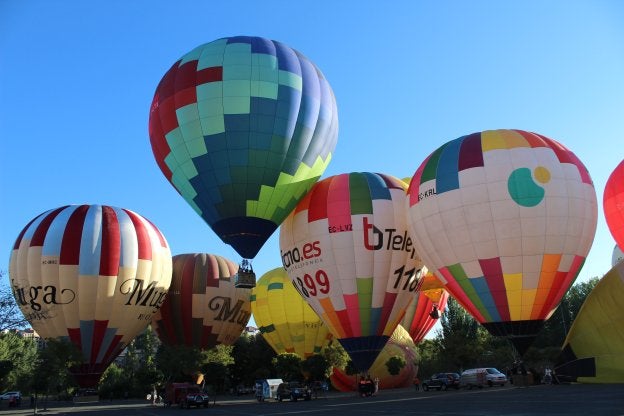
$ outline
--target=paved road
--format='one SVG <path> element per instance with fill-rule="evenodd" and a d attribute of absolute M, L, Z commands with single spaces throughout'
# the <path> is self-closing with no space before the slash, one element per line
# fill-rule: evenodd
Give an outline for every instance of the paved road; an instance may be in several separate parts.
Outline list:
<path fill-rule="evenodd" d="M 78 405 L 52 403 L 46 411 L 39 410 L 38 414 L 53 415 L 142 416 L 206 415 L 214 416 L 315 415 L 365 416 L 372 415 L 480 416 L 571 415 L 594 416 L 624 416 L 624 385 L 601 385 L 569 384 L 571 385 L 535 386 L 527 388 L 517 388 L 512 386 L 442 392 L 434 391 L 416 393 L 412 389 L 381 390 L 377 396 L 366 398 L 357 397 L 354 393 L 329 393 L 327 397 L 305 402 L 268 402 L 258 403 L 249 396 L 220 398 L 208 409 L 188 409 L 153 407 L 144 402 L 130 401 L 103 402 Z M 33 409 L 21 409 L 17 410 L 1 408 L 0 415 L 33 415 Z"/>

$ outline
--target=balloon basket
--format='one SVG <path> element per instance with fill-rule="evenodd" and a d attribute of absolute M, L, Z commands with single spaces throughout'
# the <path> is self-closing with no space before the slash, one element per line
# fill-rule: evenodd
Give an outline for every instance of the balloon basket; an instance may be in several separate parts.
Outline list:
<path fill-rule="evenodd" d="M 256 274 L 252 271 L 239 271 L 235 276 L 234 284 L 236 288 L 254 288 L 256 285 Z"/>

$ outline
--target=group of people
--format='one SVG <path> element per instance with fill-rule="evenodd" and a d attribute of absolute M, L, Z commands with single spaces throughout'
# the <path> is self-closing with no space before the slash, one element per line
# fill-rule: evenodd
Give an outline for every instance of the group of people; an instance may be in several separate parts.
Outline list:
<path fill-rule="evenodd" d="M 379 387 L 379 380 L 376 376 L 375 379 L 371 379 L 370 375 L 366 374 L 361 376 L 358 385 L 358 391 L 362 398 L 363 397 L 371 396 L 377 394 Z"/>

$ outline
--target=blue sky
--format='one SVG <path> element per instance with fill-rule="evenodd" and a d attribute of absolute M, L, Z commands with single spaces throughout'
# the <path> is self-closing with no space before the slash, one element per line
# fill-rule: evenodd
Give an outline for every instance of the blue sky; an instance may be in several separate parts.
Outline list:
<path fill-rule="evenodd" d="M 237 253 L 219 240 L 162 176 L 152 155 L 147 126 L 150 105 L 156 85 L 173 62 L 196 46 L 225 36 L 244 35 L 260 36 L 284 42 L 314 61 L 332 85 L 338 104 L 340 131 L 334 158 L 324 176 L 353 171 L 376 171 L 403 177 L 411 176 L 425 157 L 444 142 L 479 130 L 514 128 L 538 132 L 565 144 L 585 163 L 594 181 L 599 203 L 598 227 L 595 240 L 578 282 L 608 272 L 615 242 L 608 231 L 602 209 L 602 194 L 609 175 L 624 156 L 624 3 L 616 0 L 486 1 L 270 1 L 55 1 L 0 0 L 0 270 L 7 271 L 12 244 L 23 227 L 40 212 L 70 203 L 106 204 L 131 209 L 152 220 L 163 231 L 174 253 L 208 252 L 239 260 Z M 280 265 L 277 231 L 253 261 L 258 275 Z"/>

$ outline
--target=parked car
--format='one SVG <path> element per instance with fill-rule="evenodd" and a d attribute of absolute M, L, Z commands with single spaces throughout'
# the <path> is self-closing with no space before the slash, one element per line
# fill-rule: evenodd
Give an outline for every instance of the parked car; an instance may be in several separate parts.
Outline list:
<path fill-rule="evenodd" d="M 476 387 L 481 388 L 485 385 L 491 386 L 498 385 L 503 386 L 507 383 L 507 378 L 505 375 L 495 368 L 476 368 L 465 370 L 461 375 L 460 386 L 469 388 Z"/>
<path fill-rule="evenodd" d="M 460 376 L 458 373 L 448 372 L 442 373 L 437 373 L 431 376 L 429 379 L 425 380 L 421 383 L 424 391 L 428 391 L 429 389 L 433 388 L 444 391 L 450 388 L 458 389 L 460 385 Z"/>
<path fill-rule="evenodd" d="M 0 400 L 8 400 L 12 398 L 12 397 L 16 397 L 17 400 L 21 400 L 21 392 L 19 391 L 8 391 L 0 395 Z"/>
<path fill-rule="evenodd" d="M 202 392 L 193 392 L 187 394 L 184 400 L 181 404 L 181 407 L 189 409 L 194 406 L 198 407 L 208 407 L 209 403 L 209 395 Z"/>
<path fill-rule="evenodd" d="M 311 400 L 312 392 L 310 388 L 301 384 L 301 383 L 294 381 L 290 382 L 285 382 L 280 384 L 277 389 L 276 394 L 276 400 L 281 402 L 284 399 L 289 399 L 292 401 L 297 401 L 298 399 Z"/>

